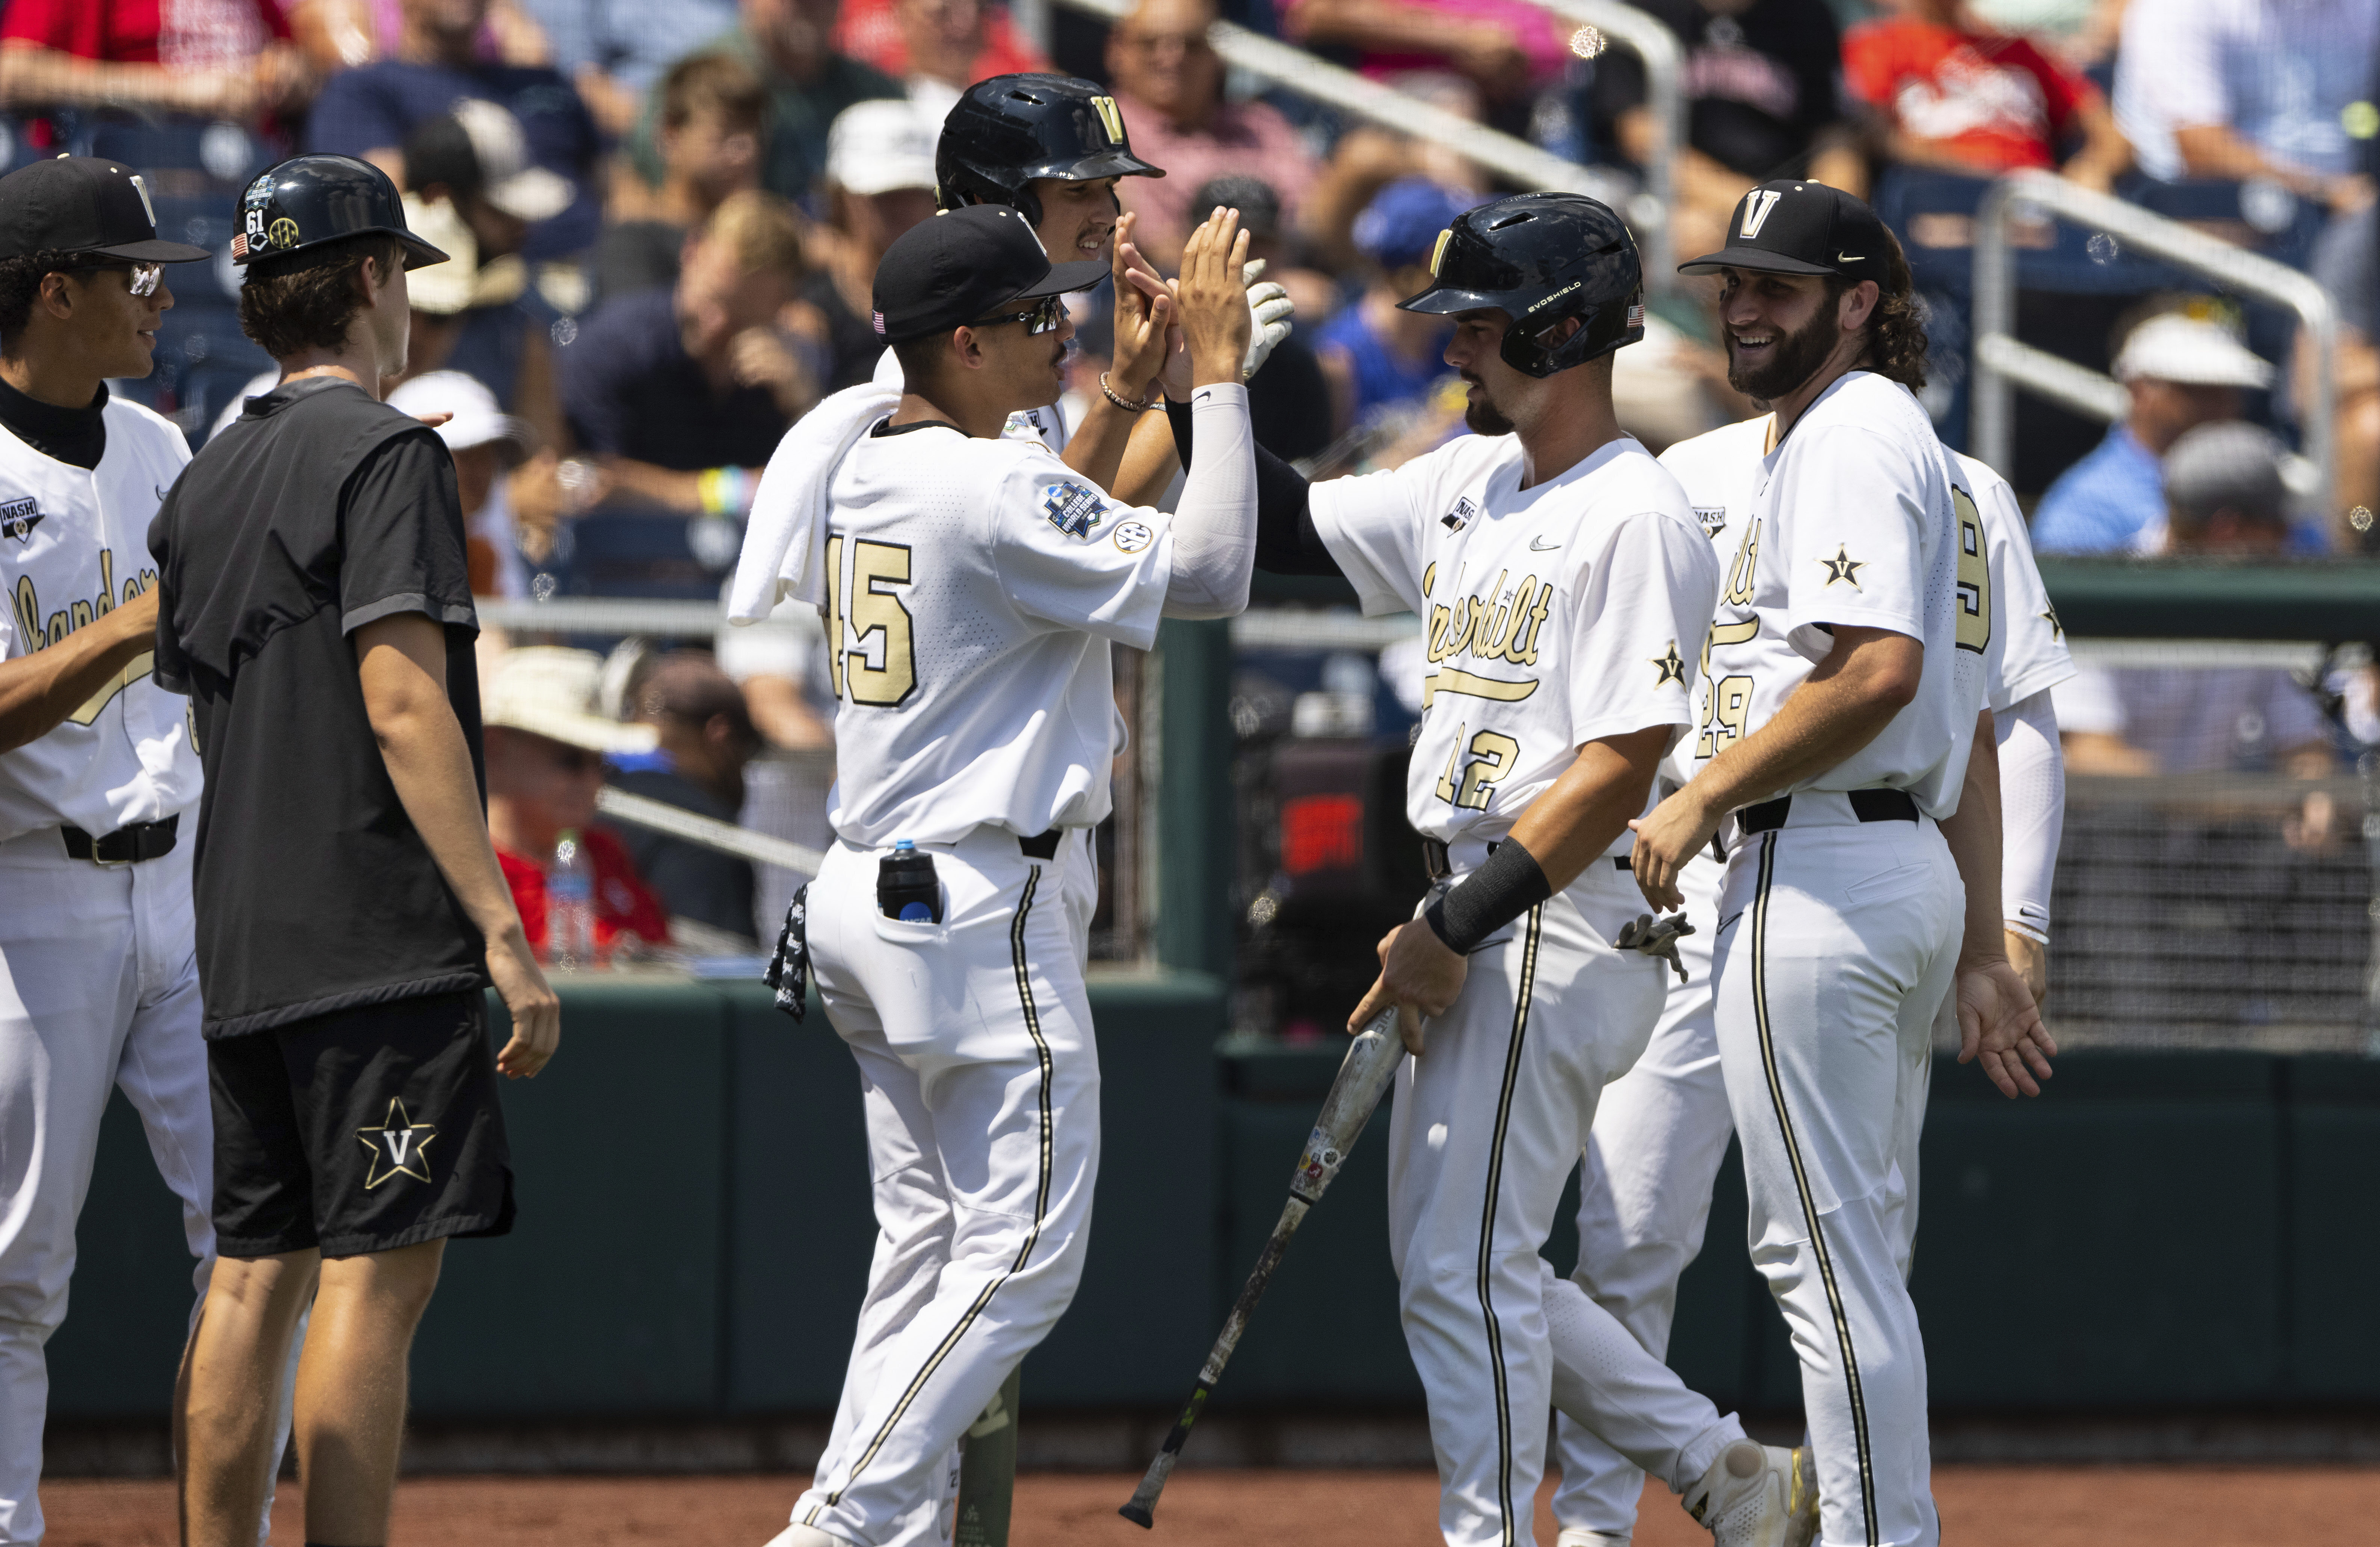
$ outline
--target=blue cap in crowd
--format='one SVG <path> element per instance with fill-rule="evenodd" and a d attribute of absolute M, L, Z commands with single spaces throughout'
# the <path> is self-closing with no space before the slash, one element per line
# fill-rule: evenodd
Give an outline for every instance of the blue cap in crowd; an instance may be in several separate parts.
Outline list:
<path fill-rule="evenodd" d="M 1358 251 L 1381 268 L 1391 269 L 1427 260 L 1434 249 L 1439 235 L 1478 201 L 1421 176 L 1394 181 L 1380 190 L 1353 224 L 1352 239 Z"/>

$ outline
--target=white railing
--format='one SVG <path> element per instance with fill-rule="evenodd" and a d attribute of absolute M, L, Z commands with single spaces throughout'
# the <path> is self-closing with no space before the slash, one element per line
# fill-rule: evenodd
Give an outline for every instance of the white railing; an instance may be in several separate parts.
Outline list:
<path fill-rule="evenodd" d="M 1585 193 L 1622 212 L 1640 233 L 1647 290 L 1665 293 L 1673 283 L 1665 198 L 1648 211 L 1643 199 L 1632 199 L 1630 180 L 1613 172 L 1572 163 L 1517 137 L 1502 133 L 1294 47 L 1230 22 L 1214 22 L 1208 41 L 1226 65 L 1356 117 L 1439 144 L 1511 181 L 1531 189 Z M 1670 37 L 1652 18 L 1604 0 L 1560 0 L 1547 8 L 1589 23 L 1633 48 L 1648 31 Z M 1674 145 L 1678 130 L 1676 52 L 1672 39 L 1664 68 L 1646 54 L 1648 79 L 1657 79 L 1671 107 L 1664 118 L 1657 100 L 1658 138 Z M 1133 0 L 1050 0 L 1114 21 L 1134 10 Z M 1660 157 L 1660 177 L 1667 178 L 1673 155 Z"/>
<path fill-rule="evenodd" d="M 1627 218 L 1639 237 L 1648 292 L 1666 295 L 1678 281 L 1670 212 L 1674 206 L 1676 158 L 1686 140 L 1686 108 L 1681 86 L 1682 54 L 1676 37 L 1662 21 L 1614 0 L 1536 0 L 1547 10 L 1597 29 L 1609 40 L 1630 48 L 1641 60 L 1646 75 L 1647 105 L 1655 130 L 1645 189 L 1626 208 Z"/>
<path fill-rule="evenodd" d="M 1971 449 L 1981 461 L 2006 471 L 2013 450 L 2013 390 L 2022 385 L 2081 412 L 2112 419 L 2127 411 L 2125 389 L 2107 378 L 2022 344 L 2013 336 L 2017 276 L 2009 227 L 2022 208 L 2102 231 L 2139 253 L 2295 311 L 2316 354 L 2313 403 L 2300 405 L 2302 445 L 2315 474 L 2314 502 L 2327 520 L 2336 490 L 2336 310 L 2320 284 L 2301 272 L 2119 199 L 2079 187 L 2047 171 L 2026 170 L 1997 179 L 1981 202 L 1973 260 L 1973 363 Z"/>

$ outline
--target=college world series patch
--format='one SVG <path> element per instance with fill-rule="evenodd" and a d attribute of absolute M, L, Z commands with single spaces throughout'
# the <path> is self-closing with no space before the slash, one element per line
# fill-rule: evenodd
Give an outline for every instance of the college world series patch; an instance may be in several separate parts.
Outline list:
<path fill-rule="evenodd" d="M 1069 480 L 1048 486 L 1043 491 L 1042 505 L 1048 519 L 1062 533 L 1078 538 L 1086 538 L 1103 519 L 1107 508 L 1103 500 L 1090 489 Z"/>

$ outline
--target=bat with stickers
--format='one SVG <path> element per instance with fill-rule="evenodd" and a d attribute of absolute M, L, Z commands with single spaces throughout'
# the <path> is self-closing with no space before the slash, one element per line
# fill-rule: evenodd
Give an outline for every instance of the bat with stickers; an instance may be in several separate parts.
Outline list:
<path fill-rule="evenodd" d="M 1330 1186 L 1386 1091 L 1404 1051 L 1397 1028 L 1397 1006 L 1384 1009 L 1354 1038 L 1297 1163 L 1283 1210 L 1202 1367 L 1188 1402 L 1131 1499 L 1118 1513 L 1145 1529 L 1153 1527 L 1153 1510 L 1187 1439 L 1290 1242 L 1307 1213 Z"/>

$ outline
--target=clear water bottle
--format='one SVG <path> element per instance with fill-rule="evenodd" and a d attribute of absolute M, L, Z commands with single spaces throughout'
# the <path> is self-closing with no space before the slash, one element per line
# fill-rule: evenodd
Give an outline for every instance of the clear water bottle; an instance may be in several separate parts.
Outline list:
<path fill-rule="evenodd" d="M 594 921 L 594 880 L 591 862 L 577 829 L 565 829 L 560 835 L 547 876 L 548 925 L 548 955 L 552 965 L 562 970 L 584 970 L 597 965 Z"/>

